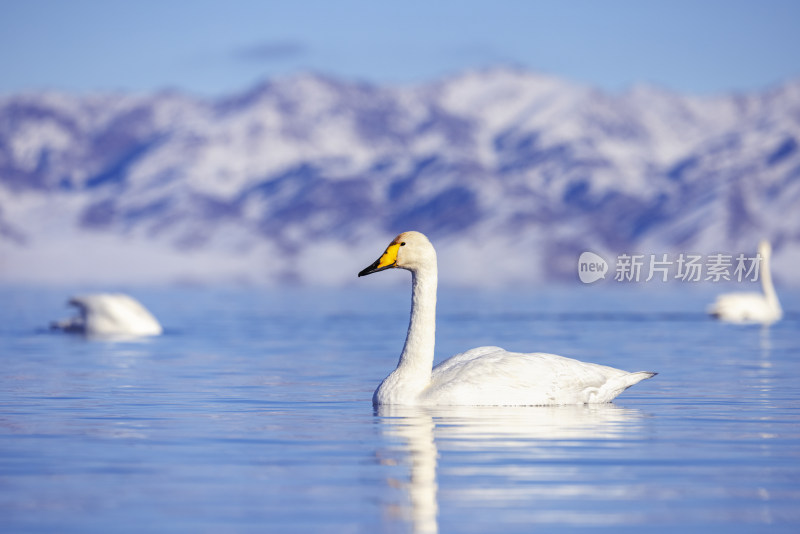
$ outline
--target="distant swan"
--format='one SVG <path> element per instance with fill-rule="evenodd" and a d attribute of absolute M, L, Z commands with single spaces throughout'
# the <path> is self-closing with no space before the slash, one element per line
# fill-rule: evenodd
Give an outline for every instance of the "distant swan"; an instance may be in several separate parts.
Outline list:
<path fill-rule="evenodd" d="M 397 236 L 379 259 L 357 275 L 362 276 L 392 268 L 402 268 L 412 272 L 412 300 L 411 317 L 405 344 L 396 369 L 382 382 L 373 395 L 373 405 L 542 405 L 604 403 L 609 402 L 627 388 L 656 374 L 649 372 L 633 373 L 550 354 L 509 352 L 499 347 L 479 347 L 454 356 L 432 368 L 434 358 L 436 294 L 438 278 L 436 252 L 426 236 L 418 232 L 406 232 Z"/>
<path fill-rule="evenodd" d="M 50 327 L 68 332 L 75 332 L 84 334 L 88 336 L 153 336 L 162 334 L 162 327 L 152 314 L 135 299 L 126 294 L 91 294 L 73 297 L 67 303 L 78 308 L 79 313 L 77 316 L 52 323 Z"/>
<path fill-rule="evenodd" d="M 769 324 L 782 319 L 782 309 L 773 285 L 770 268 L 771 246 L 768 241 L 763 240 L 759 243 L 758 250 L 761 260 L 759 272 L 763 293 L 751 292 L 731 293 L 718 296 L 716 300 L 708 309 L 708 313 L 719 320 L 738 323 L 756 323 Z"/>

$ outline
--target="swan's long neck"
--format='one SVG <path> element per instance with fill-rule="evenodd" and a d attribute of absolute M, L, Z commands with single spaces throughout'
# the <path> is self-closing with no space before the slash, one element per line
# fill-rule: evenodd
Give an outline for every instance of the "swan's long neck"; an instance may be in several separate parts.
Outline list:
<path fill-rule="evenodd" d="M 761 267 L 761 274 L 760 272 L 762 288 L 766 299 L 771 308 L 780 312 L 781 308 L 772 280 L 770 265 L 770 254 L 766 254 L 762 256 Z"/>
<path fill-rule="evenodd" d="M 437 273 L 437 267 L 435 263 L 412 272 L 412 301 L 410 322 L 404 347 L 396 371 L 403 374 L 404 381 L 421 384 L 421 388 L 426 387 L 430 381 L 431 373 L 434 357 L 436 309 Z"/>

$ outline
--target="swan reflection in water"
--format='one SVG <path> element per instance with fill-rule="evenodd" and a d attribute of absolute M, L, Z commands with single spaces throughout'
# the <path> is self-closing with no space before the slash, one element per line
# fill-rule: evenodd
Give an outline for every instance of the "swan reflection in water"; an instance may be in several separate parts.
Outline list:
<path fill-rule="evenodd" d="M 402 489 L 409 499 L 400 505 L 394 503 L 388 506 L 389 515 L 413 523 L 413 533 L 438 533 L 438 499 L 437 466 L 441 452 L 457 451 L 485 455 L 466 467 L 448 469 L 448 475 L 463 476 L 501 470 L 513 477 L 516 471 L 532 469 L 532 463 L 553 456 L 553 442 L 587 440 L 610 440 L 628 437 L 639 430 L 643 415 L 639 411 L 617 407 L 613 404 L 558 406 L 469 407 L 465 406 L 443 407 L 420 407 L 387 405 L 375 407 L 380 423 L 379 427 L 387 446 L 378 452 L 379 461 L 386 466 L 405 465 L 409 466 L 409 478 L 402 480 L 390 477 L 387 481 L 390 486 Z M 502 498 L 502 492 L 491 497 Z M 492 461 L 502 457 L 503 462 Z"/>

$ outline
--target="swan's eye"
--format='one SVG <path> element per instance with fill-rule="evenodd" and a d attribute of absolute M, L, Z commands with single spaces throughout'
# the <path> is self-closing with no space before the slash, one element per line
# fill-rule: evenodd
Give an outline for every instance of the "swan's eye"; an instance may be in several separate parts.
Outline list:
<path fill-rule="evenodd" d="M 400 245 L 401 246 L 405 246 L 406 244 L 405 242 L 401 242 Z"/>

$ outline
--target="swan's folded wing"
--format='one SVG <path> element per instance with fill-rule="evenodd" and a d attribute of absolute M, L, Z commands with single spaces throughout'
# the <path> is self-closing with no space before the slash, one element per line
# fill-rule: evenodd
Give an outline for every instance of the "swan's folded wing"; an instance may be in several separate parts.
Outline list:
<path fill-rule="evenodd" d="M 455 355 L 440 363 L 434 367 L 433 371 L 434 375 L 438 373 L 446 373 L 453 369 L 463 366 L 474 360 L 484 357 L 491 357 L 490 355 L 497 353 L 509 353 L 505 349 L 495 346 L 481 346 Z"/>
<path fill-rule="evenodd" d="M 139 335 L 157 335 L 162 333 L 162 328 L 154 316 L 135 299 L 125 294 L 91 294 L 72 297 L 69 301 L 70 305 L 77 307 L 81 315 L 83 325 L 87 334 L 94 335 L 122 334 Z"/>
<path fill-rule="evenodd" d="M 588 402 L 605 402 L 606 386 L 630 373 L 609 367 L 544 353 L 512 353 L 497 347 L 481 347 L 453 357 L 434 368 L 430 387 L 423 395 L 425 401 L 441 404 L 541 405 L 554 404 L 578 404 Z"/>

